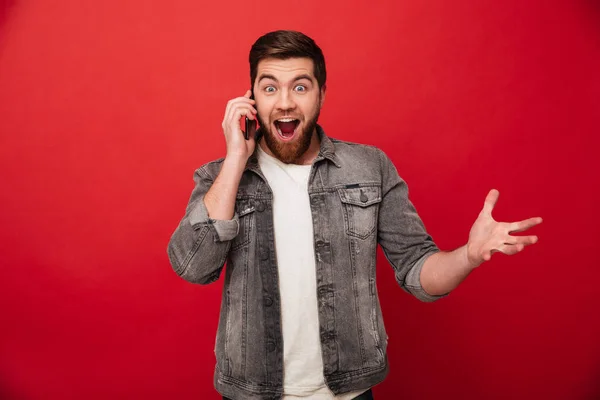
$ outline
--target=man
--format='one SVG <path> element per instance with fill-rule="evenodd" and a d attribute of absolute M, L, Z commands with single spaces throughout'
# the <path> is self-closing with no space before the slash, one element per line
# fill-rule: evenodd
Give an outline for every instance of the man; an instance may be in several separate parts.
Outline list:
<path fill-rule="evenodd" d="M 496 250 L 511 255 L 538 241 L 536 236 L 510 236 L 541 223 L 540 217 L 514 223 L 498 223 L 490 216 L 499 194 L 492 190 L 470 232 L 468 244 L 451 252 L 439 251 L 408 198 L 408 188 L 387 156 L 377 148 L 328 138 L 317 122 L 326 95 L 326 69 L 322 52 L 312 39 L 296 31 L 275 31 L 258 38 L 249 54 L 252 91 L 228 102 L 222 126 L 227 144 L 227 157 L 204 165 L 195 172 L 195 186 L 184 216 L 169 242 L 168 253 L 175 272 L 190 282 L 208 284 L 218 279 L 226 261 L 225 280 L 215 350 L 217 362 L 213 384 L 226 399 L 372 399 L 371 388 L 384 379 L 388 371 L 386 351 L 387 338 L 377 294 L 375 271 L 377 243 L 381 245 L 401 287 L 423 301 L 433 301 L 444 296 L 459 285 L 473 269 L 489 259 Z M 246 140 L 239 125 L 243 117 L 259 121 L 260 129 Z"/>

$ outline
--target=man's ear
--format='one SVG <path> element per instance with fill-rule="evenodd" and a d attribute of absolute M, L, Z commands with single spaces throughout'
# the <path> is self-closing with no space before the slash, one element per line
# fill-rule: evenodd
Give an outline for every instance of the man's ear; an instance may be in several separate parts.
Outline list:
<path fill-rule="evenodd" d="M 322 107 L 325 100 L 326 90 L 326 85 L 322 85 L 324 86 L 320 89 L 320 108 Z"/>

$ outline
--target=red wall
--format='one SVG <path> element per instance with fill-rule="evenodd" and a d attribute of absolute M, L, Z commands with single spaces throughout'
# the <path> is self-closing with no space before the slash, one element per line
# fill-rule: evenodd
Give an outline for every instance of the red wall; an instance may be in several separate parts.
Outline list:
<path fill-rule="evenodd" d="M 291 27 L 312 35 L 325 51 L 329 71 L 328 94 L 321 121 L 330 136 L 377 145 L 389 154 L 409 184 L 413 201 L 438 245 L 447 250 L 462 245 L 489 189 L 496 188 L 502 193 L 494 215 L 501 220 L 516 220 L 539 215 L 546 221 L 534 230 L 540 243 L 513 257 L 498 255 L 475 272 L 447 298 L 434 304 L 420 303 L 397 287 L 390 267 L 380 253 L 379 286 L 390 343 L 391 376 L 374 390 L 377 399 L 600 399 L 600 335 L 598 241 L 598 164 L 600 108 L 600 2 L 591 0 L 523 1 L 455 1 L 322 2 L 243 2 L 75 0 L 51 1 L 0 0 L 0 332 L 0 398 L 5 399 L 218 399 L 212 387 L 213 351 L 222 281 L 202 288 L 178 279 L 167 261 L 166 244 L 187 205 L 194 168 L 225 153 L 220 125 L 227 100 L 243 94 L 249 85 L 247 57 L 251 44 L 262 32 Z"/>

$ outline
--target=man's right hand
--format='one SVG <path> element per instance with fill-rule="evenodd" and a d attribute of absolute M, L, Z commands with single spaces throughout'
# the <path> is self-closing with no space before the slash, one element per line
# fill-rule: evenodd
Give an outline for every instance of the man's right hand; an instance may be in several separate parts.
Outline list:
<path fill-rule="evenodd" d="M 218 220 L 229 220 L 234 216 L 235 202 L 239 184 L 246 162 L 255 149 L 255 142 L 254 133 L 246 140 L 240 126 L 241 118 L 245 116 L 255 121 L 257 112 L 254 107 L 255 101 L 250 98 L 252 91 L 248 90 L 244 96 L 233 99 L 228 102 L 222 125 L 227 147 L 227 153 L 217 177 L 204 197 L 204 202 L 210 218 Z"/>
<path fill-rule="evenodd" d="M 222 124 L 223 130 L 225 136 L 227 148 L 227 158 L 233 158 L 245 162 L 254 151 L 255 147 L 254 133 L 251 133 L 249 140 L 244 139 L 244 134 L 240 127 L 241 118 L 245 116 L 252 120 L 256 119 L 255 101 L 250 99 L 251 93 L 249 89 L 244 96 L 233 99 L 228 102 Z"/>

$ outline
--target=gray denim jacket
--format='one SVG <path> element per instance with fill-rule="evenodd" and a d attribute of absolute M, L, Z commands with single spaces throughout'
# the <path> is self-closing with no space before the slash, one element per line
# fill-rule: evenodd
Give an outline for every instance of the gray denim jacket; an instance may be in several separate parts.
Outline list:
<path fill-rule="evenodd" d="M 325 383 L 336 394 L 368 388 L 382 381 L 388 373 L 386 350 L 388 338 L 381 313 L 376 284 L 376 248 L 379 243 L 393 268 L 399 285 L 422 301 L 433 301 L 444 296 L 431 296 L 422 289 L 419 277 L 425 258 L 438 251 L 409 199 L 407 186 L 388 157 L 378 148 L 328 138 L 319 125 L 317 131 L 321 139 L 320 151 L 312 166 L 308 186 L 313 222 L 320 334 Z M 217 280 L 227 262 L 215 351 L 217 361 L 214 378 L 215 388 L 225 396 L 237 399 L 280 399 L 283 391 L 283 355 L 277 261 L 274 239 L 271 191 L 259 167 L 255 152 L 249 159 L 241 179 L 232 220 L 216 220 L 209 218 L 203 199 L 220 171 L 223 159 L 207 163 L 194 172 L 195 186 L 184 216 L 169 242 L 168 253 L 173 269 L 184 279 L 193 283 L 208 284 Z"/>

